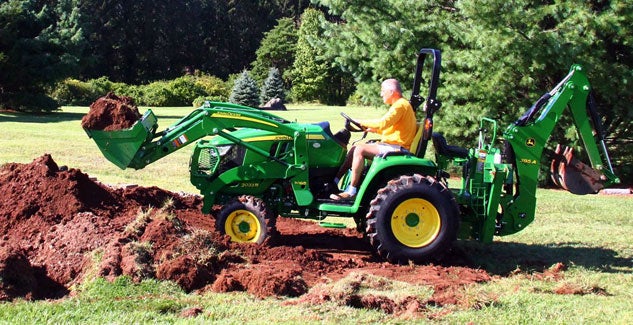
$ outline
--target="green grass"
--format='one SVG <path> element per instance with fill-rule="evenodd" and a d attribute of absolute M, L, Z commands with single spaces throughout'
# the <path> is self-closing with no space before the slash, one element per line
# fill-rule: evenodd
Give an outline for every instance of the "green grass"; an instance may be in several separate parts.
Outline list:
<path fill-rule="evenodd" d="M 456 246 L 459 252 L 494 276 L 492 281 L 466 288 L 467 298 L 480 302 L 479 308 L 433 307 L 432 312 L 439 316 L 432 320 L 421 319 L 417 322 L 500 324 L 632 324 L 633 318 L 633 198 L 618 196 L 576 196 L 563 191 L 539 190 L 536 220 L 523 231 L 514 235 L 495 239 L 494 243 L 485 245 L 474 242 L 459 242 Z M 102 279 L 90 280 L 72 289 L 71 297 L 55 301 L 16 301 L 0 303 L 0 323 L 22 324 L 47 323 L 334 323 L 402 323 L 406 320 L 374 310 L 361 310 L 329 303 L 319 305 L 297 304 L 288 305 L 289 298 L 257 299 L 245 293 L 213 294 L 186 294 L 172 283 L 149 281 L 135 284 L 125 277 L 110 283 Z M 186 148 L 139 171 L 119 169 L 104 159 L 97 148 L 80 127 L 80 119 L 88 110 L 84 107 L 69 107 L 58 113 L 36 116 L 0 112 L 0 164 L 11 162 L 27 163 L 45 153 L 50 153 L 58 164 L 76 168 L 108 184 L 131 183 L 149 186 L 154 185 L 175 191 L 197 192 L 188 179 L 188 161 L 191 148 Z M 331 121 L 333 132 L 342 127 L 343 121 L 338 112 L 343 111 L 354 117 L 378 117 L 383 110 L 358 107 L 345 108 L 305 105 L 290 107 L 289 111 L 275 113 L 288 119 L 304 122 Z M 155 108 L 160 126 L 165 127 L 189 112 L 191 108 Z M 559 280 L 537 276 L 559 261 L 568 267 Z M 429 288 L 394 286 L 394 295 L 428 295 Z M 182 318 L 179 313 L 193 307 L 201 308 L 203 312 L 195 318 Z M 561 285 L 580 289 L 580 294 L 564 295 L 554 293 Z"/>
<path fill-rule="evenodd" d="M 59 166 L 66 165 L 72 168 L 77 168 L 105 183 L 112 184 L 137 184 L 145 186 L 157 186 L 174 191 L 197 193 L 197 189 L 189 183 L 189 158 L 193 148 L 189 146 L 163 158 L 141 170 L 121 170 L 105 159 L 93 141 L 89 138 L 81 127 L 81 119 L 88 111 L 88 107 L 64 107 L 61 112 L 41 115 L 26 115 L 18 113 L 0 113 L 0 126 L 3 134 L 0 138 L 0 164 L 11 162 L 29 163 L 34 159 L 46 153 L 50 153 Z M 318 105 L 305 105 L 301 106 L 290 106 L 288 111 L 273 112 L 288 120 L 306 123 L 330 121 L 332 131 L 335 132 L 343 127 L 345 121 L 339 114 L 342 110 L 352 117 L 367 118 L 379 117 L 384 111 L 377 108 L 357 107 L 326 107 Z M 191 107 L 152 108 L 158 118 L 159 130 L 166 128 L 191 111 Z M 142 114 L 147 108 L 140 108 Z M 360 136 L 356 132 L 353 139 Z"/>

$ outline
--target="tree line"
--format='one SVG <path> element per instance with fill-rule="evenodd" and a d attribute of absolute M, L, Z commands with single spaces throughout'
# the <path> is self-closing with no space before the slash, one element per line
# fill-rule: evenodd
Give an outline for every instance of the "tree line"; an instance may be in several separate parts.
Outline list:
<path fill-rule="evenodd" d="M 556 84 L 574 63 L 583 64 L 593 86 L 615 165 L 631 174 L 632 130 L 633 70 L 633 5 L 628 1 L 493 0 L 483 3 L 473 0 L 377 0 L 373 1 L 311 0 L 270 0 L 248 1 L 233 0 L 137 1 L 85 0 L 9 0 L 0 4 L 0 105 L 7 106 L 22 101 L 48 100 L 45 95 L 27 96 L 23 94 L 45 94 L 55 82 L 68 77 L 84 80 L 105 77 L 114 82 L 137 84 L 175 78 L 196 71 L 228 80 L 248 69 L 260 86 L 272 66 L 278 69 L 289 92 L 289 100 L 306 100 L 334 104 L 379 102 L 378 87 L 380 80 L 391 77 L 399 78 L 409 90 L 417 51 L 425 46 L 443 50 L 442 83 L 437 97 L 444 103 L 437 117 L 437 128 L 459 144 L 470 145 L 475 138 L 480 116 L 495 118 L 503 125 L 511 124 L 534 101 Z M 553 135 L 554 140 L 580 146 L 578 136 L 568 128 L 562 128 Z M 570 122 L 564 116 L 561 123 Z"/>
<path fill-rule="evenodd" d="M 328 14 L 340 20 L 324 23 L 323 36 L 313 41 L 326 53 L 322 56 L 352 74 L 357 84 L 356 96 L 367 98 L 378 92 L 378 81 L 390 77 L 398 78 L 410 89 L 416 52 L 424 46 L 443 50 L 442 81 L 437 95 L 444 105 L 435 118 L 436 128 L 457 144 L 468 147 L 475 141 L 479 128 L 479 118 L 484 116 L 496 119 L 502 127 L 514 122 L 543 94 L 553 88 L 568 72 L 572 64 L 582 64 L 592 85 L 614 167 L 625 183 L 632 184 L 633 130 L 633 89 L 630 85 L 633 77 L 633 2 L 622 0 L 561 1 L 557 0 L 493 0 L 484 2 L 472 0 L 429 0 L 407 1 L 393 0 L 361 1 L 317 0 L 316 4 L 328 8 Z M 568 144 L 578 151 L 582 145 L 569 116 L 563 116 L 549 143 Z"/>
<path fill-rule="evenodd" d="M 309 4 L 309 0 L 263 0 L 253 1 L 231 0 L 188 0 L 184 1 L 154 0 L 117 1 L 112 0 L 10 0 L 0 3 L 0 100 L 2 106 L 27 107 L 52 105 L 42 94 L 57 81 L 70 77 L 83 80 L 107 77 L 110 81 L 131 84 L 143 84 L 158 80 L 172 79 L 193 71 L 201 71 L 225 79 L 230 75 L 249 68 L 265 32 L 273 28 L 279 18 L 286 17 L 298 22 L 301 14 Z M 24 94 L 41 94 L 37 99 Z"/>

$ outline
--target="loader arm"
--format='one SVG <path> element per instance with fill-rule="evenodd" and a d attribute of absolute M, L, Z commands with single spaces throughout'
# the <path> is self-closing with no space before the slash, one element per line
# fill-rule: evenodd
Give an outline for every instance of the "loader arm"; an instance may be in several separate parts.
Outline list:
<path fill-rule="evenodd" d="M 107 131 L 85 130 L 96 143 L 106 158 L 122 169 L 129 168 L 140 169 L 206 136 L 219 136 L 259 154 L 281 165 L 283 169 L 283 178 L 293 178 L 292 186 L 298 201 L 303 204 L 308 204 L 314 199 L 306 185 L 308 181 L 308 139 L 311 133 L 317 133 L 316 129 L 308 130 L 308 126 L 289 122 L 267 112 L 244 106 L 228 103 L 210 102 L 192 112 L 164 130 L 156 133 L 157 126 L 155 117 L 150 110 L 130 129 L 118 131 Z M 248 128 L 269 131 L 279 137 L 293 142 L 291 159 L 282 160 L 274 156 L 250 142 L 244 141 L 230 134 L 237 128 Z"/>
<path fill-rule="evenodd" d="M 232 130 L 236 128 L 249 128 L 270 131 L 281 136 L 286 136 L 291 138 L 297 143 L 305 140 L 305 132 L 297 132 L 297 129 L 290 126 L 289 122 L 263 111 L 247 107 L 226 103 L 218 103 L 214 102 L 195 110 L 163 131 L 155 134 L 155 138 L 160 137 L 156 140 L 148 141 L 141 146 L 127 167 L 141 169 L 149 164 L 207 136 L 219 136 L 259 153 L 271 159 L 276 160 L 276 158 L 249 143 L 234 137 L 226 130 Z M 295 164 L 290 164 L 284 161 L 277 160 L 280 163 L 292 168 L 301 168 L 305 163 L 305 159 L 299 159 L 306 156 L 307 152 L 300 150 L 306 146 L 296 145 Z"/>
<path fill-rule="evenodd" d="M 507 128 L 503 136 L 510 148 L 508 155 L 516 176 L 514 194 L 501 201 L 503 210 L 500 235 L 513 233 L 522 229 L 534 219 L 536 200 L 536 191 L 542 155 L 546 153 L 554 158 L 553 173 L 564 179 L 561 186 L 574 194 L 586 194 L 597 193 L 600 189 L 619 182 L 613 171 L 605 144 L 600 121 L 593 107 L 587 105 L 591 87 L 583 68 L 575 64 L 564 79 L 553 89 L 544 95 L 517 121 Z M 591 164 L 591 168 L 573 158 L 570 151 L 566 152 L 567 158 L 560 152 L 546 152 L 546 144 L 554 128 L 568 107 L 573 123 L 579 134 Z M 508 189 L 509 194 L 514 190 Z"/>

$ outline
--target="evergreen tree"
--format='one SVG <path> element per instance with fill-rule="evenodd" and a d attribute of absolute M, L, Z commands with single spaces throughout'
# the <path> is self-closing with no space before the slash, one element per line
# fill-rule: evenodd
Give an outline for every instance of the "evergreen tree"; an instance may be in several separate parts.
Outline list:
<path fill-rule="evenodd" d="M 110 80 L 131 83 L 147 83 L 155 80 L 176 78 L 186 71 L 198 70 L 223 78 L 242 70 L 255 60 L 255 53 L 265 32 L 271 29 L 279 18 L 292 15 L 309 5 L 309 1 L 267 0 L 246 1 L 226 0 L 188 0 L 184 1 L 162 0 L 139 0 L 131 1 L 109 0 L 82 0 L 79 7 L 89 29 L 90 49 L 90 64 L 83 65 L 82 78 L 97 78 L 106 75 Z M 263 71 L 262 80 L 270 67 L 266 66 Z"/>
<path fill-rule="evenodd" d="M 292 69 L 289 74 L 292 81 L 292 87 L 291 92 L 294 101 L 315 101 L 319 99 L 319 93 L 324 90 L 326 77 L 328 68 L 328 64 L 321 59 L 323 51 L 318 48 L 311 45 L 309 39 L 319 37 L 319 17 L 323 16 L 320 11 L 313 9 L 308 9 L 301 15 L 301 24 L 298 31 L 298 38 L 295 59 Z"/>
<path fill-rule="evenodd" d="M 45 89 L 55 83 L 77 72 L 84 43 L 82 31 L 78 21 L 79 16 L 76 7 L 76 0 L 62 0 L 46 5 L 39 1 L 15 0 L 0 2 L 0 106 L 19 110 L 30 111 L 53 110 L 57 108 L 57 103 L 45 94 Z"/>
<path fill-rule="evenodd" d="M 343 105 L 353 90 L 355 83 L 350 74 L 343 72 L 333 59 L 334 54 L 330 55 L 326 53 L 325 48 L 320 44 L 324 36 L 324 31 L 321 26 L 325 18 L 321 11 L 309 8 L 303 13 L 299 30 L 295 59 L 292 69 L 289 73 L 292 84 L 291 92 L 293 101 L 317 101 L 330 105 Z"/>
<path fill-rule="evenodd" d="M 269 69 L 268 77 L 265 80 L 261 90 L 260 102 L 265 103 L 274 98 L 279 98 L 283 103 L 285 100 L 285 93 L 284 84 L 280 74 L 279 69 L 274 67 Z"/>
<path fill-rule="evenodd" d="M 252 78 L 247 70 L 244 70 L 236 80 L 230 96 L 228 100 L 232 103 L 253 107 L 259 107 L 259 90 L 257 86 L 256 81 Z"/>
<path fill-rule="evenodd" d="M 276 67 L 282 76 L 292 66 L 295 55 L 297 39 L 297 33 L 294 22 L 289 18 L 282 18 L 277 21 L 278 24 L 271 30 L 265 33 L 260 45 L 256 52 L 257 59 L 252 64 L 252 76 L 260 83 L 264 81 L 268 74 L 270 67 Z"/>
<path fill-rule="evenodd" d="M 508 1 L 502 0 L 487 1 L 485 6 L 474 0 L 425 0 L 404 2 L 399 0 L 359 1 L 315 0 L 315 2 L 328 8 L 331 15 L 335 15 L 341 19 L 325 25 L 324 37 L 320 38 L 321 47 L 359 81 L 359 93 L 378 102 L 377 83 L 382 79 L 393 77 L 400 79 L 404 87 L 411 85 L 415 57 L 419 48 L 440 48 L 443 52 L 441 83 L 437 98 L 445 103 L 436 118 L 436 129 L 444 133 L 452 142 L 466 147 L 471 146 L 479 125 L 479 119 L 484 116 L 497 119 L 502 126 L 513 122 L 538 98 L 553 87 L 566 74 L 572 63 L 579 63 L 585 66 L 596 93 L 614 165 L 633 174 L 633 166 L 627 162 L 632 153 L 631 139 L 633 135 L 633 111 L 629 108 L 633 98 L 633 88 L 625 86 L 633 79 L 633 26 L 629 23 L 633 18 L 633 7 L 625 0 L 606 1 L 570 2 L 527 0 Z M 578 137 L 568 123 L 568 116 L 563 116 L 560 129 L 553 134 L 551 142 L 578 145 Z"/>
<path fill-rule="evenodd" d="M 447 30 L 447 24 L 451 19 L 452 5 L 454 1 L 448 0 L 443 1 L 431 0 L 409 1 L 405 3 L 400 0 L 385 0 L 365 2 L 357 1 L 318 0 L 317 3 L 327 7 L 330 14 L 339 18 L 333 22 L 323 24 L 323 36 L 317 39 L 319 47 L 323 49 L 327 55 L 345 70 L 350 72 L 358 83 L 358 92 L 364 103 L 383 104 L 379 94 L 379 86 L 381 81 L 388 78 L 397 78 L 406 90 L 413 84 L 412 72 L 415 64 L 417 51 L 423 47 L 445 48 L 440 46 L 441 40 L 450 37 L 452 31 Z"/>

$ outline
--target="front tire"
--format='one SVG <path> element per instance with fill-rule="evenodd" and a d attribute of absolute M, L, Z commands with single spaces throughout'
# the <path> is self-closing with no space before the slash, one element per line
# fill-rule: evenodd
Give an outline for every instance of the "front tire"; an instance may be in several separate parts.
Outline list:
<path fill-rule="evenodd" d="M 439 260 L 444 253 L 448 251 L 456 239 L 459 223 L 459 210 L 451 191 L 432 177 L 416 174 L 412 176 L 402 176 L 392 180 L 384 187 L 378 191 L 377 196 L 372 200 L 370 209 L 366 217 L 367 221 L 366 232 L 371 244 L 380 256 L 393 263 L 405 264 L 411 261 L 415 263 L 425 263 Z"/>
<path fill-rule="evenodd" d="M 261 199 L 251 196 L 244 195 L 233 201 L 225 205 L 221 210 L 216 221 L 216 229 L 222 233 L 230 236 L 233 242 L 252 243 L 260 244 L 273 234 L 276 219 L 272 211 Z"/>

